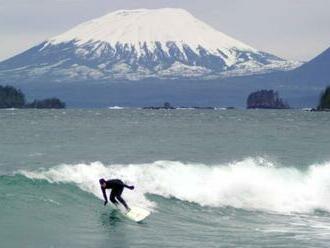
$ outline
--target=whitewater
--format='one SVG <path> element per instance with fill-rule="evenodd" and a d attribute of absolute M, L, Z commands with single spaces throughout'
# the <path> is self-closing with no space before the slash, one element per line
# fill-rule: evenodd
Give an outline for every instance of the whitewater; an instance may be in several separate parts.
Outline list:
<path fill-rule="evenodd" d="M 0 168 L 0 236 L 3 247 L 206 247 L 327 247 L 330 239 L 330 165 L 328 124 L 330 119 L 328 113 L 305 112 L 299 110 L 271 111 L 213 110 L 148 110 L 115 108 L 117 109 L 91 110 L 72 109 L 62 110 L 0 110 L 0 149 L 1 153 Z M 99 178 L 119 178 L 135 187 L 134 191 L 125 190 L 123 196 L 129 205 L 135 205 L 152 210 L 151 216 L 141 224 L 131 222 L 103 203 L 102 195 L 98 182 Z"/>
<path fill-rule="evenodd" d="M 306 213 L 318 210 L 330 211 L 330 163 L 312 166 L 303 172 L 293 168 L 277 168 L 272 163 L 261 158 L 255 159 L 249 158 L 245 160 L 227 165 L 215 165 L 209 166 L 201 164 L 184 164 L 180 162 L 166 161 L 159 161 L 148 164 L 114 165 L 107 166 L 99 162 L 88 164 L 62 165 L 43 171 L 22 171 L 18 173 L 32 179 L 43 179 L 53 183 L 68 183 L 75 184 L 81 189 L 103 199 L 100 190 L 98 179 L 108 175 L 112 178 L 121 178 L 126 181 L 137 186 L 135 191 L 124 193 L 130 202 L 146 207 L 150 207 L 154 205 L 144 197 L 148 194 L 153 194 L 168 198 L 172 197 L 184 201 L 196 203 L 202 206 L 221 207 L 228 206 L 252 210 L 276 211 L 283 213 L 290 213 L 297 212 Z"/>

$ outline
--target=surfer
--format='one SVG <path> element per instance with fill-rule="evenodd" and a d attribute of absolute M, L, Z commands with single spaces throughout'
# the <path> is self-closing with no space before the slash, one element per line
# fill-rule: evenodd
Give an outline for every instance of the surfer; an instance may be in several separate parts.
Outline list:
<path fill-rule="evenodd" d="M 108 180 L 106 181 L 105 179 L 101 178 L 99 181 L 105 202 L 104 203 L 105 206 L 108 202 L 108 201 L 106 193 L 106 189 L 111 189 L 110 198 L 109 198 L 111 202 L 117 206 L 118 206 L 118 201 L 128 210 L 126 211 L 130 211 L 130 209 L 127 204 L 121 196 L 122 192 L 123 192 L 124 188 L 129 188 L 127 189 L 133 190 L 134 188 L 134 186 L 129 186 L 125 184 L 120 180 L 118 179 Z"/>

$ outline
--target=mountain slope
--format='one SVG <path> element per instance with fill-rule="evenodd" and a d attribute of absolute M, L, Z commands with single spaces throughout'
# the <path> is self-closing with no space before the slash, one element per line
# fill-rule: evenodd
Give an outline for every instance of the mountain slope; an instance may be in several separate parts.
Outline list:
<path fill-rule="evenodd" d="M 287 61 L 273 55 L 259 51 L 216 30 L 197 19 L 184 9 L 166 9 L 150 10 L 146 9 L 130 10 L 120 10 L 79 25 L 63 34 L 50 39 L 10 59 L 0 63 L 0 77 L 5 77 L 17 80 L 23 78 L 35 80 L 66 81 L 125 79 L 136 80 L 147 78 L 201 78 L 206 79 L 226 76 L 251 74 L 275 70 L 284 70 L 296 67 L 298 63 Z"/>
<path fill-rule="evenodd" d="M 305 83 L 316 86 L 324 86 L 330 84 L 330 46 L 329 48 L 313 59 L 305 64 L 290 72 L 289 72 L 291 80 L 292 78 L 296 83 L 302 82 L 300 83 Z"/>

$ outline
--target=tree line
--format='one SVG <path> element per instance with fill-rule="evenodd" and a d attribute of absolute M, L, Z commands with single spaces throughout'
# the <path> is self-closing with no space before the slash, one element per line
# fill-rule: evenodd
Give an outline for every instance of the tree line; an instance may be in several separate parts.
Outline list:
<path fill-rule="evenodd" d="M 57 98 L 49 98 L 41 100 L 35 100 L 31 102 L 27 102 L 24 93 L 19 89 L 14 88 L 16 87 L 10 86 L 1 86 L 0 84 L 0 108 L 36 108 L 40 109 L 47 108 L 53 108 L 58 109 L 67 107 L 66 106 L 66 104 L 59 99 Z"/>
<path fill-rule="evenodd" d="M 258 90 L 260 91 L 253 92 L 248 96 L 247 101 L 247 108 L 249 109 L 254 108 L 269 109 L 286 109 L 290 108 L 287 102 L 283 101 L 279 96 L 278 92 L 277 92 L 273 90 Z M 330 86 L 328 86 L 321 94 L 319 100 L 318 106 L 317 107 L 312 109 L 312 111 L 330 111 Z"/>
<path fill-rule="evenodd" d="M 321 94 L 319 102 L 317 109 L 319 111 L 330 111 L 330 86 L 328 86 Z"/>

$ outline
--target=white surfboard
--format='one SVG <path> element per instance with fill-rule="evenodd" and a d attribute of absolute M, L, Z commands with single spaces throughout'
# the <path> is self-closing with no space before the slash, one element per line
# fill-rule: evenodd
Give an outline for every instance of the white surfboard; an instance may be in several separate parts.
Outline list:
<path fill-rule="evenodd" d="M 123 214 L 126 216 L 126 217 L 136 222 L 139 222 L 143 220 L 150 215 L 150 212 L 147 210 L 137 207 L 133 206 L 135 207 L 131 207 L 131 210 L 128 212 Z"/>
<path fill-rule="evenodd" d="M 119 205 L 109 204 L 111 208 L 117 211 L 125 217 L 133 221 L 138 222 L 142 221 L 143 220 L 151 214 L 148 210 L 138 207 L 135 206 L 131 207 L 130 211 L 128 211 L 121 205 Z"/>

